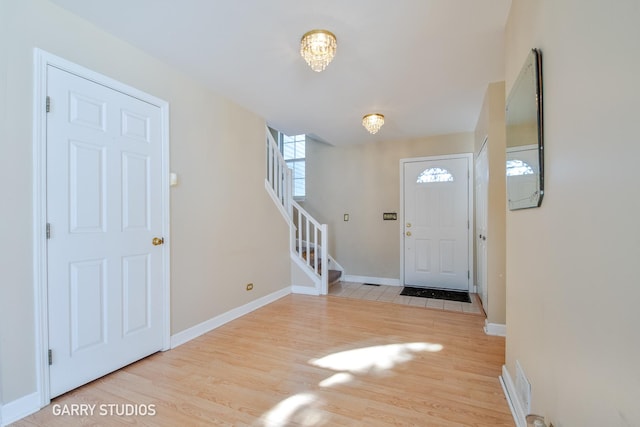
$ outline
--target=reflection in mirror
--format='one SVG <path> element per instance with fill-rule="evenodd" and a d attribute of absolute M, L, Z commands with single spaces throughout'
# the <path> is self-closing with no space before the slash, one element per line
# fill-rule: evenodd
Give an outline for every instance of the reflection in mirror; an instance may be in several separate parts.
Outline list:
<path fill-rule="evenodd" d="M 542 81 L 541 54 L 539 50 L 533 49 L 529 55 L 507 99 L 506 116 L 507 164 L 507 192 L 509 209 L 514 210 L 541 206 L 544 191 L 542 98 Z"/>
<path fill-rule="evenodd" d="M 539 189 L 538 152 L 537 145 L 508 147 L 507 152 L 507 187 L 509 208 L 513 210 L 537 206 Z"/>
<path fill-rule="evenodd" d="M 450 182 L 454 181 L 453 175 L 446 169 L 436 167 L 427 169 L 420 174 L 417 179 L 416 183 L 423 183 L 446 182 Z"/>

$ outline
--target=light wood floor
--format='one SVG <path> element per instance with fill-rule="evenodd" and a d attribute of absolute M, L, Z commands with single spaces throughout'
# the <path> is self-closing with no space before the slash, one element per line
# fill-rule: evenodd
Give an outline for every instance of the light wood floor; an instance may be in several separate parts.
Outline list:
<path fill-rule="evenodd" d="M 172 426 L 368 426 L 514 426 L 513 420 L 498 380 L 504 360 L 504 338 L 484 335 L 483 330 L 484 317 L 476 314 L 449 312 L 376 301 L 359 300 L 330 296 L 322 297 L 290 295 L 172 350 L 154 355 L 56 399 L 48 407 L 16 424 L 22 426 L 123 425 Z M 103 416 L 99 414 L 100 405 L 155 405 L 155 416 Z M 98 405 L 93 417 L 55 416 L 52 409 L 83 403 Z"/>

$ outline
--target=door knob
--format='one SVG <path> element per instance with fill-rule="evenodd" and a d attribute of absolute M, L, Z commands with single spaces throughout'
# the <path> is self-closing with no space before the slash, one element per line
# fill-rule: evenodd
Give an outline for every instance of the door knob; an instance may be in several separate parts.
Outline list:
<path fill-rule="evenodd" d="M 408 228 L 409 228 L 413 225 L 411 223 L 407 223 L 406 226 Z"/>
<path fill-rule="evenodd" d="M 413 234 L 409 231 L 407 231 L 406 234 L 406 236 L 410 236 Z"/>
<path fill-rule="evenodd" d="M 155 246 L 162 245 L 164 242 L 164 238 L 154 237 L 152 240 L 152 244 Z"/>

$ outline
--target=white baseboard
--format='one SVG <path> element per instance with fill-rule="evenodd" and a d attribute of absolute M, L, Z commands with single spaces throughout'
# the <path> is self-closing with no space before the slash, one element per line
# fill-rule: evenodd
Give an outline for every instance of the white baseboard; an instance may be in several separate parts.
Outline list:
<path fill-rule="evenodd" d="M 0 425 L 4 427 L 36 412 L 41 409 L 41 402 L 40 393 L 35 392 L 33 393 L 18 399 L 0 406 Z"/>
<path fill-rule="evenodd" d="M 517 427 L 527 427 L 526 416 L 523 410 L 520 401 L 517 396 L 515 385 L 505 365 L 502 366 L 502 374 L 499 378 L 508 404 Z"/>
<path fill-rule="evenodd" d="M 401 286 L 399 280 L 400 279 L 371 277 L 365 276 L 346 275 L 340 280 L 347 282 L 363 283 L 367 283 L 379 285 L 396 286 Z"/>
<path fill-rule="evenodd" d="M 291 292 L 295 294 L 313 295 L 316 296 L 320 295 L 320 292 L 314 287 L 305 286 L 293 285 L 291 288 Z"/>
<path fill-rule="evenodd" d="M 504 324 L 489 323 L 486 319 L 485 321 L 485 325 L 484 330 L 485 334 L 489 335 L 506 337 L 506 325 Z"/>
<path fill-rule="evenodd" d="M 291 293 L 291 287 L 287 287 L 280 290 L 257 299 L 251 302 L 222 314 L 171 336 L 171 349 L 177 347 L 195 338 L 221 326 L 229 322 L 253 311 L 261 307 L 277 300 Z"/>

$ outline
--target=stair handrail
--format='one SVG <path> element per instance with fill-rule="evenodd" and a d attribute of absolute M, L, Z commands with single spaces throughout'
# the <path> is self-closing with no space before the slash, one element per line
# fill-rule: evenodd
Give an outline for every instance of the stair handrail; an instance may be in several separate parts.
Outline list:
<path fill-rule="evenodd" d="M 328 294 L 328 270 L 329 260 L 327 240 L 327 225 L 320 223 L 293 199 L 292 173 L 283 157 L 278 145 L 268 127 L 266 127 L 267 151 L 267 176 L 265 180 L 265 187 L 290 227 L 290 252 L 298 264 L 306 265 L 307 270 L 314 278 L 317 290 L 321 294 Z M 312 246 L 314 257 L 310 256 Z M 294 219 L 294 208 L 297 214 Z M 320 253 L 318 258 L 317 249 Z"/>
<path fill-rule="evenodd" d="M 280 151 L 277 143 L 273 137 L 268 127 L 266 129 L 267 142 L 266 147 L 267 152 L 266 155 L 267 160 L 265 186 L 269 194 L 278 207 L 281 213 L 287 222 L 291 223 L 292 218 L 291 203 L 293 201 L 292 180 L 292 174 L 283 157 Z"/>

